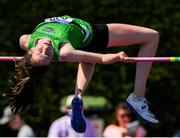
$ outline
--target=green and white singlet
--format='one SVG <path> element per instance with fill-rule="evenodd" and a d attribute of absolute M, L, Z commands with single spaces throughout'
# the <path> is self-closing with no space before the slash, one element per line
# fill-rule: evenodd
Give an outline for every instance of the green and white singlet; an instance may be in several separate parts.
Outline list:
<path fill-rule="evenodd" d="M 60 17 L 54 17 L 46 19 L 45 18 L 45 22 L 43 22 L 38 25 L 37 26 L 31 35 L 30 40 L 29 38 L 28 48 L 30 49 L 35 46 L 37 40 L 41 38 L 47 38 L 51 40 L 53 48 L 54 48 L 54 56 L 53 61 L 58 61 L 59 55 L 59 50 L 62 43 L 67 42 L 71 43 L 72 46 L 76 49 L 86 47 L 91 41 L 93 37 L 93 29 L 91 25 L 87 22 L 83 20 L 77 18 L 73 18 L 69 16 L 64 16 Z"/>

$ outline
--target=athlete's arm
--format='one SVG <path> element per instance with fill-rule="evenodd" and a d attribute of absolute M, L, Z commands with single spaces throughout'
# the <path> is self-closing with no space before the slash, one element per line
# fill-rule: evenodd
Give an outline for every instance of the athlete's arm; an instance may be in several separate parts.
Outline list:
<path fill-rule="evenodd" d="M 123 59 L 126 55 L 124 52 L 121 52 L 113 54 L 102 54 L 90 52 L 83 51 L 81 50 L 77 50 L 72 47 L 70 43 L 65 43 L 67 44 L 64 44 L 60 50 L 60 54 L 59 52 L 60 57 L 60 61 L 77 62 L 82 62 L 94 64 L 98 63 L 101 64 L 111 64 L 115 62 L 122 61 Z"/>
<path fill-rule="evenodd" d="M 19 43 L 21 48 L 27 51 L 28 49 L 28 42 L 30 35 L 31 34 L 26 34 L 22 35 L 19 39 Z"/>

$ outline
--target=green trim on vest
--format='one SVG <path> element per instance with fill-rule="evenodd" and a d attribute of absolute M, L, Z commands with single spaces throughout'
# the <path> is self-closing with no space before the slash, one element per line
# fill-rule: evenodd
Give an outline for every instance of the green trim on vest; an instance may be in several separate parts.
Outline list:
<path fill-rule="evenodd" d="M 91 41 L 93 36 L 93 29 L 90 24 L 80 19 L 76 18 L 72 18 L 69 16 L 63 16 L 64 19 L 69 18 L 73 19 L 73 21 L 67 24 L 58 22 L 44 22 L 39 24 L 35 29 L 31 35 L 28 45 L 29 50 L 30 49 L 35 46 L 36 41 L 40 38 L 46 38 L 50 39 L 54 48 L 54 56 L 53 61 L 58 61 L 59 57 L 59 50 L 62 43 L 67 42 L 71 43 L 71 44 L 75 49 L 87 46 Z M 87 36 L 87 32 L 89 33 Z"/>

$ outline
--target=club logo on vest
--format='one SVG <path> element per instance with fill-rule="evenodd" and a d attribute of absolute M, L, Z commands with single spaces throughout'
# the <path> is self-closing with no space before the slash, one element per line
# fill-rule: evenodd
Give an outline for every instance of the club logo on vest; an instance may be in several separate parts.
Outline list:
<path fill-rule="evenodd" d="M 51 34 L 54 30 L 53 28 L 49 27 L 47 28 L 43 31 L 47 34 Z"/>

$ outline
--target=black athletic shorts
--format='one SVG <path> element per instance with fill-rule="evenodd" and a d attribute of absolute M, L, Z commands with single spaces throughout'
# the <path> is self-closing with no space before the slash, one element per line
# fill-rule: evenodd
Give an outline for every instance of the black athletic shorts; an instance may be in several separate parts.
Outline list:
<path fill-rule="evenodd" d="M 108 28 L 106 24 L 91 24 L 93 28 L 94 31 L 94 35 L 91 42 L 90 43 L 90 44 L 83 48 L 78 49 L 81 50 L 91 52 L 98 52 L 105 51 L 107 49 L 109 38 L 109 33 Z"/>

